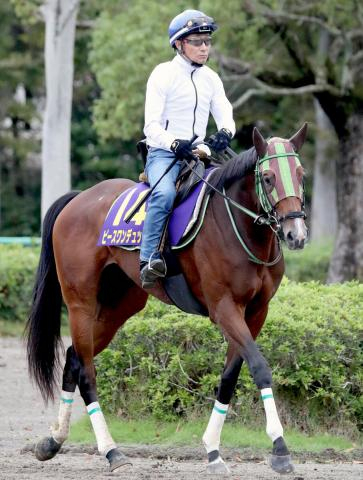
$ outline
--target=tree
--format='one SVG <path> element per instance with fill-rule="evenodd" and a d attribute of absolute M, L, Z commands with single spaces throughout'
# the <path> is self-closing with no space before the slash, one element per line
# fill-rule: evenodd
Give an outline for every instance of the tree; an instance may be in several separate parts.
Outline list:
<path fill-rule="evenodd" d="M 95 101 L 94 110 L 95 125 L 100 136 L 105 140 L 116 138 L 130 139 L 135 138 L 142 138 L 143 118 L 143 110 L 147 78 L 157 63 L 168 60 L 172 54 L 167 38 L 167 27 L 171 18 L 179 12 L 179 7 L 171 3 L 150 2 L 146 0 L 140 0 L 136 2 L 121 0 L 118 5 L 118 10 L 104 11 L 98 20 L 94 31 L 92 50 L 90 54 L 91 65 L 101 89 L 100 98 Z"/>
<path fill-rule="evenodd" d="M 41 165 L 41 131 L 45 100 L 44 71 L 44 17 L 40 12 L 45 0 L 11 0 L 11 3 L 3 2 L 0 7 L 0 23 L 3 34 L 0 39 L 0 154 L 1 158 L 0 177 L 1 184 L 0 213 L 0 226 L 2 235 L 38 235 L 40 226 Z M 84 189 L 106 178 L 115 177 L 128 177 L 137 179 L 140 169 L 140 161 L 136 157 L 135 141 L 125 142 L 120 138 L 102 143 L 97 135 L 92 122 L 92 103 L 99 94 L 99 88 L 88 64 L 91 34 L 95 19 L 106 6 L 108 10 L 119 7 L 119 0 L 83 0 L 77 20 L 77 27 L 74 50 L 74 73 L 71 132 L 71 181 L 73 188 Z M 15 91 L 25 89 L 25 103 L 19 103 L 16 99 Z"/>
<path fill-rule="evenodd" d="M 82 3 L 77 21 L 74 63 L 75 76 L 72 115 L 71 147 L 72 157 L 72 187 L 78 189 L 84 189 L 107 178 L 123 177 L 137 179 L 141 170 L 141 160 L 136 155 L 136 139 L 125 140 L 119 135 L 115 138 L 102 141 L 98 135 L 93 124 L 92 117 L 93 103 L 100 97 L 100 88 L 94 75 L 91 71 L 88 59 L 91 48 L 93 30 L 98 16 L 104 9 L 110 14 L 118 13 L 112 9 L 120 8 L 120 2 L 116 0 L 90 0 Z M 136 133 L 136 138 L 139 138 L 140 133 Z"/>
<path fill-rule="evenodd" d="M 42 195 L 41 208 L 43 217 L 52 202 L 70 189 L 71 170 L 70 165 L 70 146 L 71 112 L 73 85 L 73 57 L 76 22 L 80 0 L 12 0 L 18 15 L 27 23 L 34 24 L 42 17 L 46 25 L 44 50 L 46 93 L 46 102 L 43 123 L 42 146 Z"/>
<path fill-rule="evenodd" d="M 311 211 L 311 237 L 312 241 L 322 241 L 334 238 L 337 230 L 336 185 L 336 168 L 337 149 L 337 142 L 330 122 L 317 100 L 314 100 L 316 124 L 316 140 L 315 157 L 313 179 L 313 187 Z"/>
<path fill-rule="evenodd" d="M 336 188 L 336 167 L 335 169 L 337 155 L 333 149 L 337 149 L 337 142 L 334 142 L 334 135 L 332 126 L 328 118 L 321 107 L 318 101 L 314 98 L 314 104 L 316 127 L 316 141 L 313 188 L 311 212 L 311 239 L 320 241 L 328 238 L 332 238 L 336 235 L 337 227 Z M 328 31 L 324 30 L 320 32 L 320 38 L 318 44 L 318 58 L 325 59 L 328 53 L 329 45 L 329 36 Z"/>
<path fill-rule="evenodd" d="M 237 82 L 234 103 L 235 108 L 246 107 L 251 98 L 278 95 L 300 95 L 313 94 L 333 125 L 339 141 L 339 154 L 336 167 L 337 175 L 338 232 L 329 272 L 329 282 L 349 280 L 355 278 L 363 281 L 363 170 L 363 7 L 361 1 L 355 0 L 321 2 L 316 0 L 301 0 L 230 1 L 228 10 L 211 1 L 206 0 L 200 3 L 207 10 L 215 13 L 216 17 L 228 23 L 228 28 L 221 33 L 224 37 L 223 53 L 219 58 L 222 67 L 230 81 Z M 328 36 L 328 48 L 324 54 L 317 48 L 323 31 Z M 230 32 L 236 32 L 232 37 Z"/>
<path fill-rule="evenodd" d="M 0 179 L 0 230 L 2 235 L 32 235 L 37 229 L 39 222 L 39 205 L 37 198 L 39 194 L 38 165 L 40 125 L 36 99 L 41 92 L 43 75 L 41 52 L 43 42 L 42 31 L 37 25 L 31 28 L 21 23 L 14 13 L 14 6 L 8 2 L 1 2 L 0 7 L 0 29 L 2 33 L 0 40 Z"/>
<path fill-rule="evenodd" d="M 46 0 L 41 9 L 46 23 L 45 52 L 46 98 L 46 105 L 43 123 L 42 150 L 42 197 L 41 208 L 43 217 L 51 204 L 60 196 L 70 190 L 71 181 L 70 152 L 71 113 L 73 84 L 73 58 L 76 21 L 79 5 L 79 0 Z"/>

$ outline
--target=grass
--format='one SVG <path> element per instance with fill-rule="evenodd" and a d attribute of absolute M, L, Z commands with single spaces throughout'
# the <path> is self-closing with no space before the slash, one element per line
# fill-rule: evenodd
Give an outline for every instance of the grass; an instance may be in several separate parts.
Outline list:
<path fill-rule="evenodd" d="M 24 331 L 24 327 L 26 325 L 22 322 L 18 322 L 16 321 L 12 322 L 0 318 L 0 337 L 22 337 Z"/>
<path fill-rule="evenodd" d="M 111 434 L 116 442 L 125 445 L 130 444 L 186 446 L 201 446 L 201 439 L 207 424 L 207 420 L 198 420 L 191 422 L 159 422 L 153 419 L 135 420 L 123 420 L 109 416 L 107 421 Z M 284 435 L 290 449 L 294 451 L 300 451 L 319 452 L 328 448 L 339 450 L 345 450 L 357 447 L 358 445 L 345 438 L 322 433 L 310 436 L 294 431 L 287 431 Z M 227 422 L 224 427 L 222 435 L 222 443 L 224 447 L 264 449 L 271 449 L 271 442 L 263 429 L 253 430 L 237 424 Z M 71 426 L 69 442 L 95 444 L 95 439 L 88 416 L 85 416 Z"/>
<path fill-rule="evenodd" d="M 0 337 L 16 337 L 21 338 L 23 337 L 26 321 L 11 321 L 0 318 Z M 70 332 L 69 325 L 63 321 L 61 327 L 61 333 L 62 337 L 70 337 Z"/>

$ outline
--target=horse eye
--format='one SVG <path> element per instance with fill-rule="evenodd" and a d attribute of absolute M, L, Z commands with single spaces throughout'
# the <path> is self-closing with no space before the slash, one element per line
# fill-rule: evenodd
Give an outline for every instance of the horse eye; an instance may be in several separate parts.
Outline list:
<path fill-rule="evenodd" d="M 270 169 L 269 171 L 265 171 L 263 174 L 263 179 L 265 187 L 267 193 L 271 193 L 275 185 L 275 175 Z"/>
<path fill-rule="evenodd" d="M 302 167 L 300 166 L 298 166 L 296 170 L 296 174 L 298 182 L 301 183 L 302 183 L 304 175 L 304 171 Z"/>

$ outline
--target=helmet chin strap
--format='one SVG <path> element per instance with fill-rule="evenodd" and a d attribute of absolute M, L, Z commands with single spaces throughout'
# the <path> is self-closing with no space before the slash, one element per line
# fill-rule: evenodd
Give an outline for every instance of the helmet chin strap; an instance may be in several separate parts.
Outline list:
<path fill-rule="evenodd" d="M 205 64 L 200 64 L 191 60 L 189 57 L 187 57 L 184 51 L 183 46 L 181 49 L 177 49 L 178 54 L 181 56 L 191 65 L 198 68 L 202 67 Z"/>

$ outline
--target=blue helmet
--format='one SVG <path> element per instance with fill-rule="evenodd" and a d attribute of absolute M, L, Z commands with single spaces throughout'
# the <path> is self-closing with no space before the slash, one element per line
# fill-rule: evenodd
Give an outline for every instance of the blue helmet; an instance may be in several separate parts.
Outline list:
<path fill-rule="evenodd" d="M 168 29 L 170 46 L 175 47 L 175 41 L 183 37 L 192 33 L 213 33 L 218 27 L 213 18 L 209 17 L 202 12 L 197 10 L 193 10 L 189 9 L 184 11 L 175 17 L 171 22 Z"/>

